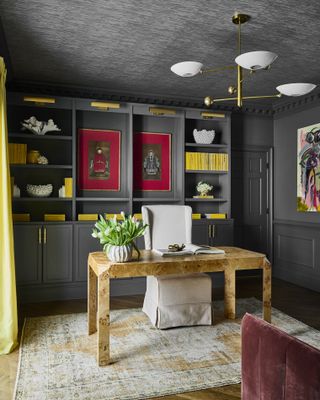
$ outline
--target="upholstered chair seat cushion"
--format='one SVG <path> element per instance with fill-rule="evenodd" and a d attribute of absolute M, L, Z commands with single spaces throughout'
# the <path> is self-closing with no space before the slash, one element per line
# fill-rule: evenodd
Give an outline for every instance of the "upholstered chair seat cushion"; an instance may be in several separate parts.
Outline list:
<path fill-rule="evenodd" d="M 143 306 L 143 310 L 148 316 L 153 325 L 161 329 L 181 326 L 204 325 L 212 325 L 212 284 L 210 276 L 198 273 L 196 274 L 158 276 L 147 276 L 147 287 Z M 153 206 L 142 206 L 143 221 L 149 225 L 145 235 L 145 248 L 149 250 L 152 249 L 166 249 L 170 243 L 186 244 L 191 243 L 192 229 L 192 210 L 189 206 L 163 205 L 157 205 Z"/>
<path fill-rule="evenodd" d="M 242 400 L 316 400 L 320 399 L 320 351 L 317 349 L 291 336 L 270 324 L 250 314 L 246 314 L 242 321 Z"/>

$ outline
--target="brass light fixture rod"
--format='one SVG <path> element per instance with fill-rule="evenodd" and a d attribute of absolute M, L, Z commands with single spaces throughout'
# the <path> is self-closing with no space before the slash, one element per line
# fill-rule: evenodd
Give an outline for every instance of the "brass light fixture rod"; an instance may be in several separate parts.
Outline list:
<path fill-rule="evenodd" d="M 231 65 L 229 66 L 224 66 L 213 68 L 206 69 L 204 70 L 200 70 L 200 74 L 213 73 L 223 71 L 230 69 L 235 69 L 238 67 L 235 65 Z"/>

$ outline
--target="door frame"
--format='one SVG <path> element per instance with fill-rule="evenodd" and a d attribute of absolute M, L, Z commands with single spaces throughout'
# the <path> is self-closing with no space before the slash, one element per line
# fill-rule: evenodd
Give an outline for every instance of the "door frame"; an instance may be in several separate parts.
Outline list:
<path fill-rule="evenodd" d="M 274 256 L 273 253 L 273 212 L 274 214 L 273 205 L 273 178 L 274 164 L 273 166 L 274 155 L 273 157 L 274 150 L 272 146 L 258 145 L 243 145 L 245 146 L 231 147 L 231 156 L 233 151 L 261 152 L 266 153 L 268 166 L 267 169 L 267 209 L 269 210 L 267 227 L 268 231 L 267 234 L 268 242 L 267 244 L 269 260 L 272 265 Z M 231 200 L 232 198 L 232 187 L 231 189 Z M 232 176 L 231 181 L 232 183 Z"/>

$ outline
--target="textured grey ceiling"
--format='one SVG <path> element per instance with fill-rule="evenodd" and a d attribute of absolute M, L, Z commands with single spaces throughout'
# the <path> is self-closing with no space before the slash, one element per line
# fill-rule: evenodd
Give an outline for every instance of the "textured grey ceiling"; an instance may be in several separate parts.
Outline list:
<path fill-rule="evenodd" d="M 319 55 L 320 37 L 319 20 L 320 4 L 319 0 L 300 1 L 296 0 L 278 0 L 274 1 L 258 0 L 236 1 L 216 0 L 181 1 L 139 0 L 90 0 L 0 0 L 1 17 L 13 68 L 13 78 L 17 80 L 32 80 L 54 83 L 96 87 L 120 92 L 145 93 L 192 98 L 198 98 L 209 95 L 226 97 L 228 84 L 235 83 L 235 71 L 185 79 L 175 76 L 170 70 L 171 64 L 185 60 L 195 60 L 203 62 L 207 66 L 231 65 L 236 55 L 236 26 L 231 23 L 231 17 L 235 11 L 247 13 L 253 17 L 243 28 L 243 52 L 254 50 L 272 50 L 279 56 L 270 71 L 258 72 L 246 82 L 244 92 L 248 94 L 273 94 L 277 85 L 288 82 L 303 81 L 318 83 L 320 79 Z"/>

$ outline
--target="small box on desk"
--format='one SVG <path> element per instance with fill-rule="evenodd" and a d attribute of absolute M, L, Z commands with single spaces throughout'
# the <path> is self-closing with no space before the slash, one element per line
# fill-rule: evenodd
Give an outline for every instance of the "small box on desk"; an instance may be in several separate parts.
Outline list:
<path fill-rule="evenodd" d="M 30 222 L 30 214 L 28 213 L 13 213 L 12 215 L 14 223 L 15 222 Z"/>
<path fill-rule="evenodd" d="M 78 221 L 94 221 L 98 220 L 98 214 L 78 214 Z"/>
<path fill-rule="evenodd" d="M 45 214 L 44 217 L 44 221 L 48 222 L 53 221 L 65 221 L 66 216 L 64 215 L 66 214 Z"/>

